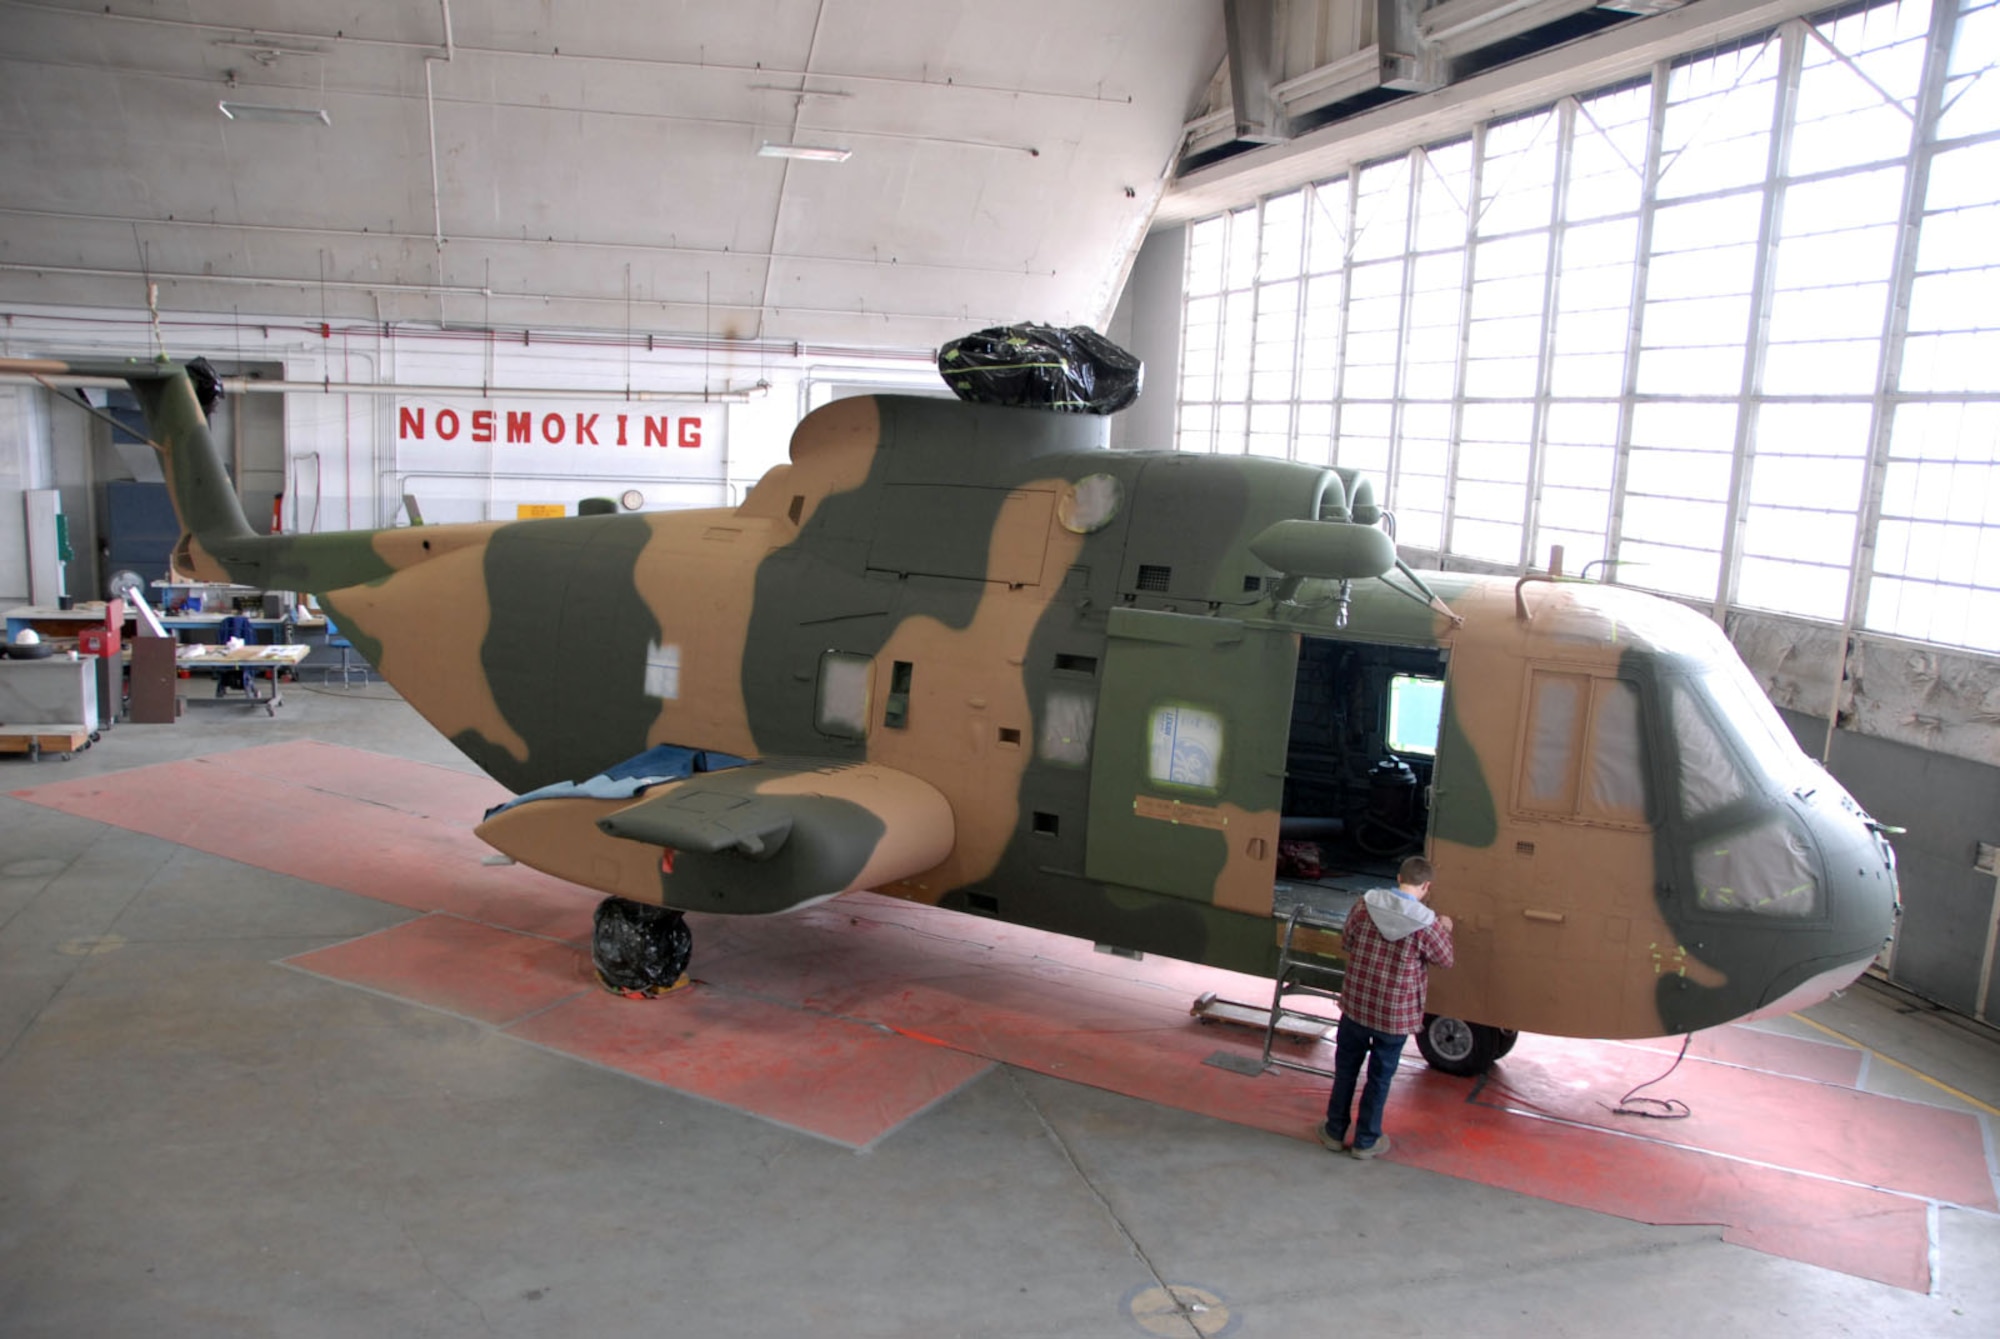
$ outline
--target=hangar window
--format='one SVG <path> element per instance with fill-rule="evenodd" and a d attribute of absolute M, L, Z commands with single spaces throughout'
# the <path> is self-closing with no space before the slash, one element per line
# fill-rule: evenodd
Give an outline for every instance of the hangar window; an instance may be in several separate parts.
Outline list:
<path fill-rule="evenodd" d="M 1603 567 L 1622 583 L 1702 601 L 1769 610 L 1977 649 L 2000 652 L 2000 367 L 1989 350 L 2000 329 L 2000 77 L 1995 0 L 1909 0 L 1849 5 L 1669 58 L 1613 87 L 1586 90 L 1189 225 L 1178 430 L 1182 450 L 1279 455 L 1373 474 L 1407 547 L 1519 567 L 1561 545 L 1567 571 Z"/>
<path fill-rule="evenodd" d="M 1536 670 L 1532 673 L 1516 805 L 1521 811 L 1547 817 L 1622 825 L 1641 825 L 1646 823 L 1644 738 L 1638 691 L 1629 681 L 1577 673 Z"/>

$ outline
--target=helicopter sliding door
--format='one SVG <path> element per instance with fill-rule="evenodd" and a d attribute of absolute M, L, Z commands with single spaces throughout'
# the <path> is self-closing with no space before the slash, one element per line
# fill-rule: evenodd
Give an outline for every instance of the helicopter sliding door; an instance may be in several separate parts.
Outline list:
<path fill-rule="evenodd" d="M 1089 878 L 1260 915 L 1270 915 L 1292 685 L 1300 640 L 1292 633 L 1249 627 L 1234 620 L 1119 608 L 1110 614 L 1105 671 L 1098 709 L 1085 868 Z"/>

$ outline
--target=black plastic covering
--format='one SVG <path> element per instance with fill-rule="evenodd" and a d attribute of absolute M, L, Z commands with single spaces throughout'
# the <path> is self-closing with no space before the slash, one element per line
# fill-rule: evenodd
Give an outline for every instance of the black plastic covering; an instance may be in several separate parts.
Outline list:
<path fill-rule="evenodd" d="M 601 901 L 594 915 L 593 963 L 605 985 L 615 991 L 637 994 L 658 994 L 675 986 L 691 958 L 692 936 L 680 911 L 614 897 Z"/>
<path fill-rule="evenodd" d="M 224 398 L 224 389 L 221 377 L 206 359 L 197 357 L 186 364 L 186 371 L 192 383 L 200 406 L 205 417 L 212 417 L 215 406 Z"/>
<path fill-rule="evenodd" d="M 1062 329 L 1036 324 L 1019 324 L 986 329 L 947 343 L 938 354 L 939 371 L 958 398 L 975 403 L 1044 408 L 1061 412 L 1109 414 L 1126 408 L 1137 399 L 1142 387 L 1143 362 L 1085 325 Z"/>

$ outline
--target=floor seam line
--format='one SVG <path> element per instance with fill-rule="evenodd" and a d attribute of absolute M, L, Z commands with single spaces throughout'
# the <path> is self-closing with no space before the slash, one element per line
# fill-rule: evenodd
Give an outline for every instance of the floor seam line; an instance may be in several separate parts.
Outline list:
<path fill-rule="evenodd" d="M 1005 1066 L 1010 1084 L 1027 1107 L 1033 1112 L 1048 1138 L 1059 1151 L 1070 1168 L 1096 1201 L 1166 1298 L 1176 1298 L 1173 1290 L 1137 1239 L 1118 1214 L 1109 1200 L 1085 1171 L 1069 1145 L 1019 1079 L 1015 1066 Z M 1193 1339 L 1200 1339 L 1200 1328 L 1184 1313 L 1180 1316 Z"/>
<path fill-rule="evenodd" d="M 1484 1109 L 1579 1130 L 1599 1133 L 1652 1146 L 1784 1173 L 1822 1182 L 1877 1192 L 1920 1203 L 1933 1203 L 1980 1212 L 1979 1206 L 1921 1192 L 1858 1181 L 1825 1173 L 1790 1167 L 1739 1154 L 1675 1143 L 1631 1131 L 1594 1125 L 1570 1118 L 1509 1106 L 1479 1103 Z"/>

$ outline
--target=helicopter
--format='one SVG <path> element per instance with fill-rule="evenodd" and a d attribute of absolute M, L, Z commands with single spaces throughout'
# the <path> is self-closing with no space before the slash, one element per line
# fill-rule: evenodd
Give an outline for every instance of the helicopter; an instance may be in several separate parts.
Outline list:
<path fill-rule="evenodd" d="M 1420 1048 L 1436 1068 L 1476 1074 L 1528 1031 L 1591 1038 L 1659 1037 L 1795 1010 L 1849 984 L 1871 964 L 1892 928 L 1899 901 L 1891 833 L 1801 751 L 1719 628 L 1681 604 L 1612 583 L 1419 571 L 1400 560 L 1368 478 L 1352 470 L 1278 459 L 1109 449 L 1102 417 L 914 396 L 857 396 L 812 411 L 741 505 L 629 514 L 585 502 L 578 516 L 291 535 L 254 533 L 209 435 L 195 381 L 176 363 L 40 360 L 6 369 L 124 377 L 140 399 L 183 529 L 173 565 L 193 578 L 314 593 L 362 656 L 466 756 L 513 793 L 476 830 L 502 854 L 601 894 L 593 956 L 606 985 L 629 989 L 680 977 L 694 952 L 685 912 L 774 915 L 858 889 L 1269 978 L 1285 959 L 1340 964 L 1338 921 L 1293 915 L 1389 882 L 1400 857 L 1422 851 L 1435 867 L 1433 905 L 1456 920 L 1456 965 L 1434 973 Z"/>

